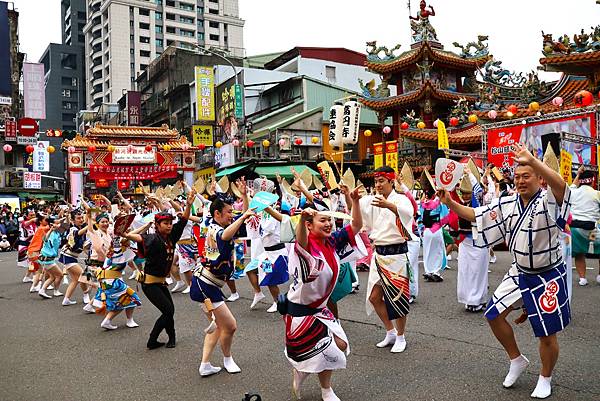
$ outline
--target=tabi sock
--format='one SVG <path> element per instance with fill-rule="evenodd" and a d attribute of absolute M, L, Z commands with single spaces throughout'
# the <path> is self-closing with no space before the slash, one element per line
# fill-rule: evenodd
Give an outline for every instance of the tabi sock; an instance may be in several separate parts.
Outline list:
<path fill-rule="evenodd" d="M 549 397 L 551 394 L 551 377 L 545 377 L 540 374 L 536 387 L 530 397 L 535 398 L 543 399 Z"/>
<path fill-rule="evenodd" d="M 237 373 L 241 372 L 241 370 L 237 364 L 235 362 L 231 356 L 227 357 L 223 357 L 223 363 L 226 370 L 230 373 Z"/>
<path fill-rule="evenodd" d="M 341 401 L 334 392 L 332 388 L 331 387 L 329 388 L 321 388 L 322 400 L 325 401 Z"/>
<path fill-rule="evenodd" d="M 384 340 L 377 344 L 376 346 L 380 348 L 383 348 L 389 345 L 391 345 L 395 342 L 397 333 L 395 329 L 392 329 L 387 331 Z"/>
<path fill-rule="evenodd" d="M 221 369 L 222 368 L 213 366 L 210 362 L 206 362 L 208 363 L 201 363 L 199 370 L 200 375 L 204 377 L 212 375 L 217 373 L 221 371 Z"/>
<path fill-rule="evenodd" d="M 516 358 L 511 360 L 510 365 L 509 371 L 503 382 L 503 386 L 507 388 L 511 387 L 516 381 L 523 372 L 525 371 L 529 364 L 529 360 L 525 356 L 521 355 Z"/>

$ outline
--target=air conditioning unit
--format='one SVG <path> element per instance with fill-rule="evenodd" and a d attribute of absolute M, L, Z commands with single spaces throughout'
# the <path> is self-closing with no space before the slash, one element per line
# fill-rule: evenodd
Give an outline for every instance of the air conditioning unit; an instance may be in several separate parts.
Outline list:
<path fill-rule="evenodd" d="M 28 168 L 18 167 L 16 167 L 14 168 L 15 172 L 27 172 L 29 171 Z"/>

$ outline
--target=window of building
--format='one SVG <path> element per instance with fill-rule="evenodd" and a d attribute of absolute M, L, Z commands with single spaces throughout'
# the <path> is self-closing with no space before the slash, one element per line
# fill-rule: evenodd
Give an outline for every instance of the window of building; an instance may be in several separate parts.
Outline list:
<path fill-rule="evenodd" d="M 171 0 L 167 0 L 166 2 L 166 6 L 175 7 L 175 1 Z"/>
<path fill-rule="evenodd" d="M 156 47 L 163 47 L 163 39 L 156 39 L 155 42 Z"/>
<path fill-rule="evenodd" d="M 135 67 L 135 64 L 134 63 L 130 63 L 130 68 L 132 71 Z"/>
<path fill-rule="evenodd" d="M 219 10 L 217 9 L 210 9 L 209 7 L 209 13 L 212 14 L 218 15 L 219 14 Z"/>
<path fill-rule="evenodd" d="M 149 51 L 144 50 L 140 50 L 140 56 L 143 57 L 150 57 L 151 52 Z"/>
<path fill-rule="evenodd" d="M 150 14 L 150 10 L 148 9 L 140 8 L 139 11 L 139 15 L 145 16 L 149 16 Z"/>
<path fill-rule="evenodd" d="M 215 34 L 211 34 L 210 33 L 209 38 L 211 41 L 217 41 L 217 43 L 220 39 L 220 36 Z"/>
<path fill-rule="evenodd" d="M 70 86 L 71 84 L 71 78 L 69 77 L 62 77 L 61 80 L 61 84 L 65 86 Z"/>
<path fill-rule="evenodd" d="M 83 31 L 84 26 L 85 28 L 85 23 L 79 23 L 78 25 L 78 29 L 79 31 Z"/>
<path fill-rule="evenodd" d="M 130 48 L 130 53 L 132 56 L 135 52 L 133 48 Z"/>
<path fill-rule="evenodd" d="M 163 16 L 161 12 L 155 12 L 155 19 L 158 20 L 162 20 L 163 18 Z"/>
<path fill-rule="evenodd" d="M 140 70 L 143 71 L 149 66 L 146 64 L 140 64 Z"/>
<path fill-rule="evenodd" d="M 180 35 L 183 36 L 190 37 L 194 37 L 194 31 L 184 30 L 185 29 L 180 29 L 179 32 Z"/>
<path fill-rule="evenodd" d="M 175 21 L 175 14 L 169 13 L 166 14 L 166 19 L 168 20 Z"/>
<path fill-rule="evenodd" d="M 163 33 L 163 27 L 160 25 L 156 25 L 155 28 L 155 32 L 158 33 Z"/>
<path fill-rule="evenodd" d="M 70 113 L 62 113 L 62 121 L 65 122 L 73 122 L 75 115 Z"/>
<path fill-rule="evenodd" d="M 175 27 L 167 26 L 166 28 L 166 32 L 169 33 L 175 34 L 176 33 L 176 29 Z"/>
<path fill-rule="evenodd" d="M 335 81 L 336 79 L 336 67 L 334 66 L 326 66 L 325 69 L 325 75 L 327 79 L 331 81 Z"/>
<path fill-rule="evenodd" d="M 87 17 L 85 12 L 78 11 L 77 14 L 78 19 L 83 19 L 84 21 Z"/>
<path fill-rule="evenodd" d="M 180 2 L 179 4 L 179 8 L 186 11 L 194 11 L 195 7 L 193 4 L 191 4 Z"/>
<path fill-rule="evenodd" d="M 132 20 L 131 19 L 129 24 L 131 29 L 132 28 L 134 27 L 134 21 Z"/>
<path fill-rule="evenodd" d="M 70 102 L 63 102 L 63 109 L 70 110 L 72 109 L 72 103 Z"/>
<path fill-rule="evenodd" d="M 158 5 L 162 4 L 162 0 L 155 0 L 156 4 L 160 4 Z"/>
<path fill-rule="evenodd" d="M 201 32 L 198 32 L 198 39 L 202 41 L 204 41 L 205 38 L 205 34 Z"/>
<path fill-rule="evenodd" d="M 130 36 L 130 41 L 133 41 L 134 40 L 134 36 L 132 33 Z"/>
<path fill-rule="evenodd" d="M 64 69 L 73 70 L 77 69 L 77 63 L 76 56 L 75 54 L 61 53 L 61 67 Z"/>
<path fill-rule="evenodd" d="M 4 164 L 7 166 L 14 166 L 14 153 L 16 152 L 4 152 Z"/>
<path fill-rule="evenodd" d="M 194 18 L 190 17 L 180 16 L 180 22 L 184 23 L 193 24 L 195 23 Z"/>
<path fill-rule="evenodd" d="M 141 22 L 139 23 L 139 27 L 140 29 L 144 29 L 146 30 L 150 29 L 150 24 L 148 23 Z"/>
<path fill-rule="evenodd" d="M 171 46 L 172 45 L 174 41 L 172 40 L 167 40 L 167 46 Z"/>
<path fill-rule="evenodd" d="M 219 22 L 211 21 L 209 23 L 209 27 L 212 28 L 219 28 Z"/>
<path fill-rule="evenodd" d="M 78 41 L 81 42 L 85 42 L 85 36 L 83 35 L 78 35 Z"/>
<path fill-rule="evenodd" d="M 150 43 L 150 38 L 145 36 L 140 36 L 139 38 L 139 42 L 142 43 Z"/>

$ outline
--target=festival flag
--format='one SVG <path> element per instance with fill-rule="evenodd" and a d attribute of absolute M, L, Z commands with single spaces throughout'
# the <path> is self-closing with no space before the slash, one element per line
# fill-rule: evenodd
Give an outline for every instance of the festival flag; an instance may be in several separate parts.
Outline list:
<path fill-rule="evenodd" d="M 448 137 L 445 125 L 441 120 L 438 120 L 438 126 L 437 124 L 438 132 L 438 149 L 449 149 L 449 144 Z"/>

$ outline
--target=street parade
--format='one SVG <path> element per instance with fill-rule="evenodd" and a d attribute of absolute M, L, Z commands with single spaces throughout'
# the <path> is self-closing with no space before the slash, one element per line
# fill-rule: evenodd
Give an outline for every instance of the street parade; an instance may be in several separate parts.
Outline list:
<path fill-rule="evenodd" d="M 3 170 L 0 181 L 0 301 L 2 308 L 3 400 L 129 399 L 282 401 L 287 400 L 517 400 L 524 399 L 600 400 L 599 384 L 600 202 L 598 158 L 600 118 L 600 27 L 583 20 L 573 33 L 538 31 L 536 70 L 516 73 L 490 52 L 503 37 L 469 33 L 474 42 L 447 42 L 442 1 L 408 1 L 408 16 L 397 23 L 411 30 L 394 48 L 367 41 L 365 53 L 338 47 L 302 47 L 252 57 L 244 53 L 237 0 L 164 1 L 60 0 L 64 44 L 51 44 L 38 63 L 6 60 L 8 71 L 22 68 L 18 102 L 3 90 Z M 27 2 L 0 3 L 1 52 L 16 48 L 16 22 Z M 62 125 L 54 118 L 52 90 L 62 91 Z M 592 22 L 600 20 L 600 5 L 588 0 Z M 132 33 L 123 50 L 117 47 L 117 32 Z M 198 26 L 206 18 L 202 31 L 189 31 L 169 21 Z M 21 20 L 18 35 L 29 29 Z"/>

